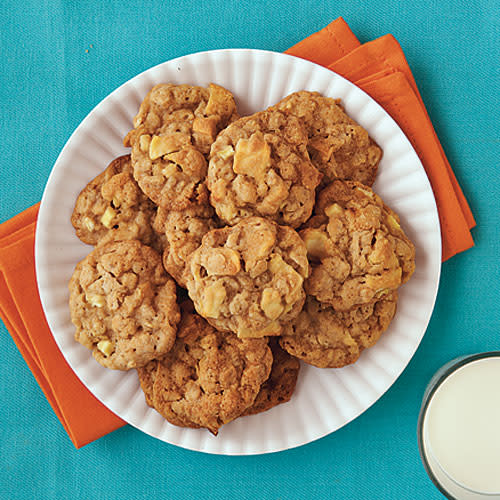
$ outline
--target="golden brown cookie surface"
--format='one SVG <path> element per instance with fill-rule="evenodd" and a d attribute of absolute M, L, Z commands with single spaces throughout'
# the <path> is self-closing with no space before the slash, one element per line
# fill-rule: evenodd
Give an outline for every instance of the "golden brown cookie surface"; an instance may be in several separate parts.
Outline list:
<path fill-rule="evenodd" d="M 358 181 L 370 186 L 373 184 L 382 154 L 380 147 L 370 138 L 366 130 L 348 116 L 337 100 L 323 96 L 317 92 L 299 91 L 286 97 L 277 104 L 275 108 L 297 117 L 305 126 L 308 136 L 308 149 L 312 162 L 320 172 L 324 174 L 323 183 L 325 184 L 337 178 Z"/>
<path fill-rule="evenodd" d="M 208 195 L 198 199 L 197 203 L 181 211 L 174 211 L 159 207 L 157 216 L 154 223 L 154 229 L 165 236 L 165 242 L 163 256 L 163 264 L 168 273 L 175 279 L 179 286 L 186 287 L 188 258 L 201 244 L 202 238 L 206 233 L 220 225 L 216 219 L 214 210 L 208 202 Z"/>
<path fill-rule="evenodd" d="M 159 363 L 155 378 L 153 394 L 154 407 L 172 424 L 187 427 L 204 427 L 216 434 L 221 426 L 240 416 L 254 401 L 262 384 L 269 377 L 272 361 L 272 355 L 267 343 L 267 339 L 238 339 L 236 335 L 218 332 L 197 314 L 185 314 L 182 319 L 174 347 Z"/>
<path fill-rule="evenodd" d="M 153 407 L 153 392 L 154 382 L 156 378 L 156 374 L 158 367 L 158 361 L 155 359 L 153 359 L 144 366 L 137 369 L 140 385 L 145 397 L 146 402 L 148 406 Z"/>
<path fill-rule="evenodd" d="M 171 348 L 175 340 L 176 330 L 180 317 L 179 308 L 176 301 L 176 287 L 174 281 L 164 271 L 160 256 L 152 249 L 136 241 L 121 241 L 99 246 L 77 265 L 70 281 L 70 306 L 71 318 L 76 328 L 75 339 L 93 351 L 93 356 L 105 367 L 124 370 L 143 366 L 152 359 L 160 357 Z"/>
<path fill-rule="evenodd" d="M 309 272 L 305 245 L 296 232 L 292 229 L 258 217 L 250 217 L 233 226 L 210 231 L 203 237 L 201 246 L 191 254 L 189 262 L 188 292 L 195 305 L 197 311 L 219 330 L 236 332 L 239 337 L 260 337 L 280 334 L 282 325 L 298 315 L 305 299 L 303 283 Z"/>
<path fill-rule="evenodd" d="M 328 305 L 319 303 L 314 297 L 308 296 L 303 310 L 293 322 L 285 327 L 284 333 L 280 340 L 280 344 L 286 351 L 309 364 L 322 368 L 338 368 L 356 362 L 364 349 L 373 346 L 388 327 L 396 311 L 397 294 L 393 292 L 379 299 L 375 302 L 357 307 L 349 311 L 338 312 Z"/>
<path fill-rule="evenodd" d="M 134 128 L 124 140 L 124 144 L 132 147 L 132 162 L 134 169 L 134 176 L 145 194 L 158 205 L 174 210 L 181 210 L 187 207 L 196 199 L 207 174 L 207 162 L 205 156 L 210 152 L 210 147 L 219 131 L 235 118 L 236 110 L 233 97 L 229 91 L 213 84 L 206 88 L 186 85 L 161 84 L 154 87 L 148 94 L 142 103 L 138 114 L 134 120 Z"/>
<path fill-rule="evenodd" d="M 322 176 L 310 161 L 306 148 L 307 136 L 303 127 L 295 117 L 276 111 L 263 111 L 247 117 L 241 118 L 221 132 L 212 146 L 208 171 L 207 184 L 211 194 L 211 202 L 220 218 L 231 226 L 249 216 L 261 216 L 292 227 L 297 227 L 308 219 L 312 212 L 315 196 L 315 190 Z"/>
<path fill-rule="evenodd" d="M 288 402 L 291 398 L 295 388 L 300 368 L 299 360 L 290 355 L 279 346 L 278 338 L 269 338 L 269 346 L 271 349 L 273 357 L 273 361 L 269 378 L 263 383 L 259 392 L 252 406 L 245 411 L 242 415 L 252 415 L 266 411 L 279 404 Z"/>
<path fill-rule="evenodd" d="M 328 303 L 337 310 L 348 310 L 358 305 L 369 303 L 386 293 L 395 290 L 409 279 L 415 267 L 415 248 L 401 228 L 398 216 L 388 208 L 376 194 L 368 187 L 356 182 L 336 180 L 319 193 L 315 210 L 316 216 L 310 219 L 300 234 L 306 245 L 312 271 L 305 284 L 306 293 L 314 296 L 321 302 Z"/>
<path fill-rule="evenodd" d="M 133 171 L 129 154 L 113 160 L 106 169 L 86 186 L 77 198 L 71 220 L 77 235 L 83 242 L 91 245 L 104 244 L 112 241 L 136 239 L 147 245 L 152 246 L 160 250 L 161 242 L 151 227 L 156 214 L 156 207 L 142 192 L 133 177 Z"/>

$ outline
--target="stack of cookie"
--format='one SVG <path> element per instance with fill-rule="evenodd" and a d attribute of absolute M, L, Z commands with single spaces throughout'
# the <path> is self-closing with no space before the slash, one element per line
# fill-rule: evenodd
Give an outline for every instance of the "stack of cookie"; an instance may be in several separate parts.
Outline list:
<path fill-rule="evenodd" d="M 186 85 L 161 84 L 153 88 L 142 103 L 124 145 L 131 147 L 131 154 L 114 160 L 78 197 L 72 219 L 78 238 L 96 247 L 76 268 L 70 283 L 70 307 L 77 340 L 92 350 L 95 358 L 106 367 L 125 370 L 136 367 L 146 401 L 174 425 L 208 429 L 216 435 L 220 427 L 240 416 L 264 411 L 291 398 L 299 371 L 299 359 L 318 367 L 341 367 L 356 361 L 363 349 L 374 345 L 395 315 L 398 289 L 414 272 L 415 251 L 395 215 L 371 189 L 382 153 L 365 130 L 349 118 L 338 101 L 313 92 L 296 92 L 264 111 L 240 119 L 231 92 L 211 83 L 208 89 Z"/>

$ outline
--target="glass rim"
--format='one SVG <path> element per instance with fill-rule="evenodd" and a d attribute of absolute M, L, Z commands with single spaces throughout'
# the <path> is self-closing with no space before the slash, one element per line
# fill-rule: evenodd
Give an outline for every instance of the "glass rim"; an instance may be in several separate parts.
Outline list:
<path fill-rule="evenodd" d="M 428 461 L 424 447 L 423 430 L 423 425 L 429 404 L 436 392 L 447 378 L 459 369 L 466 365 L 479 360 L 494 357 L 500 358 L 500 351 L 487 351 L 487 352 L 472 354 L 456 358 L 452 360 L 439 369 L 437 371 L 430 380 L 426 387 L 422 401 L 417 423 L 417 437 L 419 453 L 426 472 L 430 479 L 441 493 L 449 500 L 459 500 L 445 489 L 432 470 Z M 498 495 L 498 493 L 488 493 L 472 490 L 458 483 L 445 472 L 451 480 L 459 486 L 473 493 L 477 493 L 486 497 Z"/>

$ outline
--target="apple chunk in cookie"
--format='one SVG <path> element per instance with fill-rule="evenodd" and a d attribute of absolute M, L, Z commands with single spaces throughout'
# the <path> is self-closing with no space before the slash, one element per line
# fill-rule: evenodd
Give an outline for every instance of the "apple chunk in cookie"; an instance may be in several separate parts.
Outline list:
<path fill-rule="evenodd" d="M 305 244 L 294 230 L 259 217 L 250 217 L 233 226 L 210 231 L 203 237 L 201 246 L 190 256 L 187 284 L 188 292 L 199 314 L 218 330 L 235 332 L 241 338 L 280 335 L 283 325 L 297 316 L 301 309 L 305 299 L 303 284 L 309 272 Z"/>
<path fill-rule="evenodd" d="M 241 118 L 221 132 L 212 146 L 208 171 L 207 184 L 211 194 L 211 202 L 220 218 L 231 226 L 250 216 L 260 216 L 284 225 L 296 228 L 306 221 L 312 213 L 315 197 L 315 190 L 322 176 L 311 162 L 306 148 L 307 142 L 307 134 L 298 119 L 277 111 L 263 111 L 247 117 Z"/>
<path fill-rule="evenodd" d="M 161 84 L 155 86 L 146 96 L 134 121 L 134 129 L 129 132 L 124 140 L 124 144 L 132 148 L 131 158 L 134 169 L 134 176 L 142 190 L 153 202 L 159 206 L 174 210 L 182 210 L 191 205 L 198 196 L 207 175 L 207 158 L 211 145 L 220 130 L 237 117 L 235 102 L 231 93 L 218 85 L 212 84 L 207 88 L 185 85 Z"/>
<path fill-rule="evenodd" d="M 98 362 L 108 368 L 126 370 L 143 366 L 153 359 L 160 357 L 171 349 L 174 343 L 180 316 L 174 281 L 164 271 L 160 256 L 152 249 L 135 240 L 114 242 L 98 247 L 77 265 L 69 284 L 71 319 L 76 328 L 75 339 L 82 344 L 92 350 L 93 355 Z"/>
<path fill-rule="evenodd" d="M 300 234 L 306 245 L 311 267 L 311 274 L 305 284 L 306 293 L 313 296 L 319 301 L 328 304 L 338 311 L 345 311 L 357 306 L 375 301 L 382 296 L 395 290 L 409 279 L 415 268 L 415 248 L 402 229 L 397 215 L 368 187 L 353 181 L 344 181 L 336 180 L 319 193 L 315 211 L 316 215 L 309 220 Z"/>

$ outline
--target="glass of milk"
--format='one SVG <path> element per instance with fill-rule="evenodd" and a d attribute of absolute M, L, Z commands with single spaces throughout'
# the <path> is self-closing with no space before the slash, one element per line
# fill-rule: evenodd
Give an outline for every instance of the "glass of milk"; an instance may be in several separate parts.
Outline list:
<path fill-rule="evenodd" d="M 460 500 L 489 499 L 500 499 L 500 351 L 496 351 L 459 358 L 442 367 L 431 380 L 425 392 L 418 423 L 418 438 L 421 457 L 427 472 L 434 483 L 447 498 Z"/>

